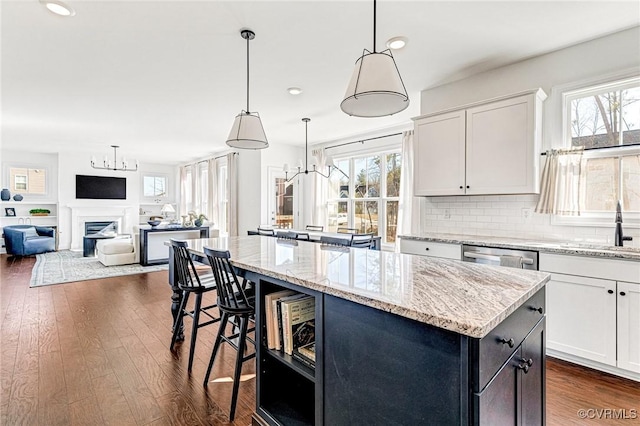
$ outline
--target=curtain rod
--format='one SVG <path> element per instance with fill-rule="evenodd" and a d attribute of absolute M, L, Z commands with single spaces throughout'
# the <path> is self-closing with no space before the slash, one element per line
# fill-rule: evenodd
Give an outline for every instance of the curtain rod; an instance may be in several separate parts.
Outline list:
<path fill-rule="evenodd" d="M 228 154 L 224 154 L 226 155 L 222 155 L 214 157 L 196 162 L 195 164 L 199 164 L 202 163 L 207 162 L 212 159 L 217 159 L 225 157 L 227 157 Z M 240 153 L 238 152 L 231 152 L 231 154 L 237 155 Z"/>
<path fill-rule="evenodd" d="M 581 149 L 584 151 L 591 150 L 602 150 L 616 148 L 620 148 L 636 146 L 640 146 L 640 144 L 629 144 L 625 145 L 616 145 L 612 146 L 598 147 L 585 148 Z M 543 152 L 539 155 L 543 156 L 546 156 L 548 152 Z M 571 152 L 567 149 L 567 153 Z"/>
<path fill-rule="evenodd" d="M 339 147 L 353 144 L 358 143 L 364 143 L 364 142 L 378 139 L 390 137 L 400 135 L 402 135 L 402 132 L 397 132 L 399 133 L 396 133 L 365 139 L 340 144 L 326 147 L 323 149 L 330 149 Z"/>

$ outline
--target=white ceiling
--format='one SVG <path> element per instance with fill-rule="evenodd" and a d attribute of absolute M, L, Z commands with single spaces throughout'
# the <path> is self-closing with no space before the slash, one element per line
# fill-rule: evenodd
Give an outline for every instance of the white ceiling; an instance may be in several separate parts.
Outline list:
<path fill-rule="evenodd" d="M 304 145 L 303 116 L 310 116 L 309 144 L 330 141 L 406 123 L 419 113 L 419 91 L 430 87 L 638 25 L 640 21 L 640 2 L 449 1 L 378 1 L 378 50 L 392 36 L 407 36 L 409 45 L 394 54 L 412 102 L 408 110 L 394 116 L 374 119 L 347 117 L 339 108 L 355 61 L 364 48 L 372 49 L 372 1 L 68 1 L 77 13 L 68 19 L 51 14 L 37 0 L 1 1 L 1 54 L 2 148 L 44 152 L 79 151 L 100 155 L 112 153 L 108 145 L 120 144 L 119 155 L 151 162 L 180 163 L 223 151 L 232 120 L 246 105 L 246 43 L 238 32 L 245 26 L 257 32 L 251 44 L 251 110 L 260 112 L 270 144 Z M 295 98 L 285 91 L 290 86 L 300 86 L 305 92 Z"/>

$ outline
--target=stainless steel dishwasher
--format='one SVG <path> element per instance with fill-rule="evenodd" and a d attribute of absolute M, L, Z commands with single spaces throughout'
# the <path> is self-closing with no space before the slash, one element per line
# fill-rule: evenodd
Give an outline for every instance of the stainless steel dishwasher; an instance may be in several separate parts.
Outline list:
<path fill-rule="evenodd" d="M 538 252 L 512 249 L 479 246 L 467 245 L 463 245 L 463 261 L 498 266 L 512 267 L 517 268 L 533 270 L 538 270 Z"/>

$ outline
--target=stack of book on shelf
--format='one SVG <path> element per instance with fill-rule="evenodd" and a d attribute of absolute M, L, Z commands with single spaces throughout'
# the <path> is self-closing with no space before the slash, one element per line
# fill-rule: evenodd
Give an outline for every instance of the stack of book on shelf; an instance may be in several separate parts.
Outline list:
<path fill-rule="evenodd" d="M 284 290 L 265 295 L 265 307 L 267 346 L 270 349 L 284 352 L 310 367 L 315 367 L 315 297 L 289 290 Z"/>

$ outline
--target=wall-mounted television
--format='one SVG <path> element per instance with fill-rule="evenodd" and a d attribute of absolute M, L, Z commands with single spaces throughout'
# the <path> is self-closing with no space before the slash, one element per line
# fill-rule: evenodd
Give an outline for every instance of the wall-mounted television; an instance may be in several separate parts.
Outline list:
<path fill-rule="evenodd" d="M 109 199 L 126 200 L 126 178 L 116 177 L 95 176 L 83 175 L 76 175 L 76 199 Z"/>

